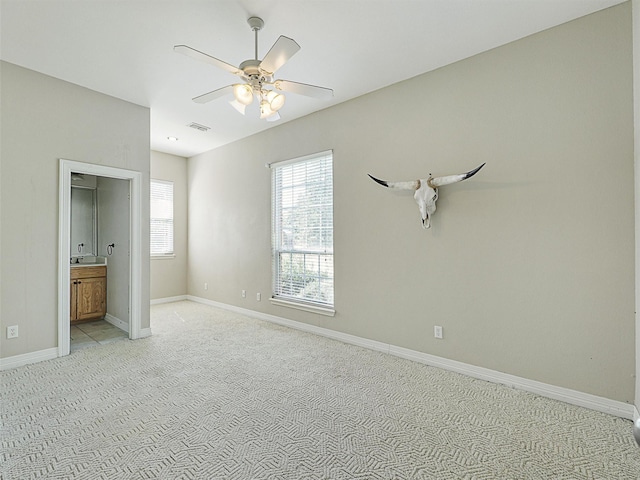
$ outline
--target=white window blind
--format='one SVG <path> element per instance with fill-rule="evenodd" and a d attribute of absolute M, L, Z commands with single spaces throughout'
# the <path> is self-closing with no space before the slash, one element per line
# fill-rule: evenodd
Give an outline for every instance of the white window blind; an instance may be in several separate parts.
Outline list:
<path fill-rule="evenodd" d="M 332 152 L 324 152 L 319 154 L 305 157 L 297 161 L 289 161 L 272 165 L 272 219 L 273 265 L 273 298 L 317 305 L 321 307 L 334 307 L 333 242 L 333 203 Z"/>
<path fill-rule="evenodd" d="M 171 182 L 152 179 L 150 183 L 150 215 L 151 219 L 150 228 L 150 248 L 151 256 L 173 255 L 173 183 Z"/>

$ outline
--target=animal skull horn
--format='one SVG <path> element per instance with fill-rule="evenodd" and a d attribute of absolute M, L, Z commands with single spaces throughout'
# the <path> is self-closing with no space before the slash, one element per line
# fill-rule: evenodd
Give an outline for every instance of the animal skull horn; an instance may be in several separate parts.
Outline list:
<path fill-rule="evenodd" d="M 430 221 L 431 217 L 436 210 L 436 203 L 438 196 L 438 187 L 451 184 L 456 183 L 469 178 L 476 174 L 485 164 L 485 163 L 471 171 L 461 174 L 437 177 L 432 177 L 430 174 L 428 179 L 421 179 L 413 181 L 399 182 L 390 182 L 378 179 L 369 174 L 370 178 L 381 185 L 389 188 L 415 191 L 414 198 L 419 207 L 421 215 L 423 228 L 427 229 L 430 228 Z"/>

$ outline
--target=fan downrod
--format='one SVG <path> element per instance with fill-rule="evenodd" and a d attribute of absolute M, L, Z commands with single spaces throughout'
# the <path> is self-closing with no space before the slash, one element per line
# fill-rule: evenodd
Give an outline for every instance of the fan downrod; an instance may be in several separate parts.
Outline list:
<path fill-rule="evenodd" d="M 247 21 L 251 28 L 254 33 L 255 41 L 255 60 L 258 60 L 258 31 L 261 30 L 264 25 L 264 21 L 259 17 L 250 17 Z"/>

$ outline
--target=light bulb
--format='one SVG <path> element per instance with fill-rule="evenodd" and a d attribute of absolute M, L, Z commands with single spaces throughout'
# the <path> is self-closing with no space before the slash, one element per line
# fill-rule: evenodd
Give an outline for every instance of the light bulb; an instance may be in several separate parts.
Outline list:
<path fill-rule="evenodd" d="M 250 85 L 244 84 L 233 84 L 233 92 L 235 99 L 239 102 L 244 105 L 248 105 L 252 103 L 253 99 L 253 91 Z"/>

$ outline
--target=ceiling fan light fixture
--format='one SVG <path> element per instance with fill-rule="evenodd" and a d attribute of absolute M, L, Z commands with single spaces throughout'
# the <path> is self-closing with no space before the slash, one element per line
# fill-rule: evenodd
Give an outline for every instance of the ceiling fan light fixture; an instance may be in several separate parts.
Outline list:
<path fill-rule="evenodd" d="M 248 23 L 254 33 L 255 41 L 255 57 L 244 61 L 237 67 L 186 45 L 174 45 L 174 51 L 217 67 L 241 78 L 246 83 L 239 83 L 226 86 L 193 98 L 196 103 L 203 104 L 232 93 L 235 99 L 229 102 L 237 111 L 244 115 L 247 106 L 252 104 L 255 96 L 260 109 L 260 118 L 270 121 L 276 121 L 280 119 L 278 112 L 284 105 L 286 98 L 280 91 L 304 95 L 316 98 L 325 99 L 333 96 L 333 91 L 327 88 L 285 80 L 274 80 L 275 72 L 300 50 L 300 46 L 291 38 L 281 35 L 272 46 L 262 60 L 258 60 L 258 31 L 264 27 L 264 21 L 258 17 L 249 17 Z M 275 90 L 262 89 L 266 85 L 274 87 Z"/>
<path fill-rule="evenodd" d="M 268 101 L 265 99 L 263 99 L 260 104 L 260 113 L 261 111 L 260 119 L 265 119 L 275 114 L 276 112 L 272 110 L 270 105 Z"/>
<path fill-rule="evenodd" d="M 269 91 L 266 96 L 266 100 L 268 101 L 270 108 L 273 112 L 277 112 L 285 103 L 285 96 L 274 91 Z"/>
<path fill-rule="evenodd" d="M 244 84 L 233 84 L 233 93 L 236 100 L 240 103 L 244 105 L 248 105 L 252 103 L 253 99 L 253 90 L 250 85 Z"/>

